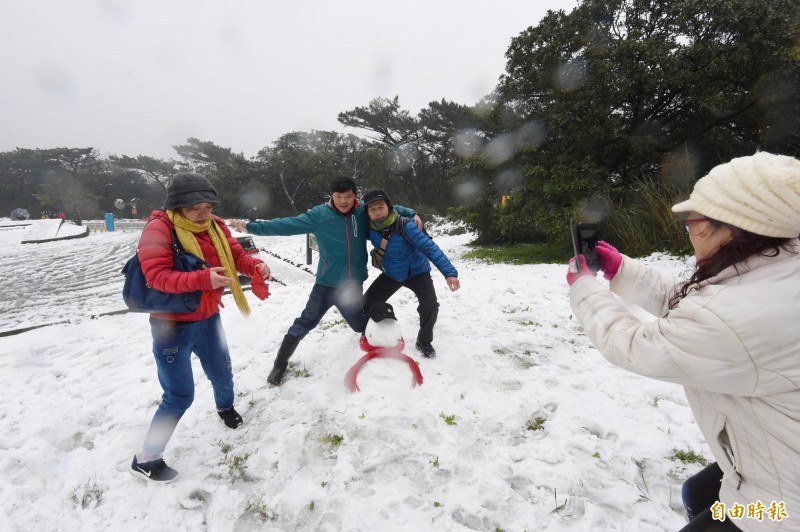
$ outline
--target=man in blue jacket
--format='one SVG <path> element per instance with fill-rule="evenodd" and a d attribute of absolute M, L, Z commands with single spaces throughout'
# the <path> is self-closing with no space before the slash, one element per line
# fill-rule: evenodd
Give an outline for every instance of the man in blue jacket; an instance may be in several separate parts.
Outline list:
<path fill-rule="evenodd" d="M 377 189 L 366 193 L 363 198 L 370 220 L 369 237 L 375 248 L 372 252 L 374 265 L 376 261 L 382 272 L 370 286 L 364 296 L 365 308 L 369 309 L 373 304 L 386 302 L 401 287 L 409 288 L 417 296 L 420 327 L 415 346 L 425 358 L 435 358 L 436 352 L 432 345 L 434 326 L 437 320 L 439 305 L 430 272 L 432 261 L 444 276 L 450 291 L 457 291 L 460 287 L 457 271 L 436 243 L 421 230 L 414 221 L 403 219 L 397 208 L 393 206 L 389 197 L 383 190 Z"/>
<path fill-rule="evenodd" d="M 332 181 L 330 189 L 331 200 L 297 216 L 250 222 L 231 221 L 230 225 L 242 232 L 265 236 L 283 236 L 310 233 L 314 233 L 319 251 L 319 261 L 316 274 L 316 279 L 305 308 L 286 333 L 277 354 L 268 382 L 276 386 L 281 384 L 290 359 L 303 337 L 316 327 L 329 309 L 335 305 L 352 330 L 363 333 L 367 320 L 363 307 L 363 283 L 367 278 L 367 216 L 364 207 L 357 202 L 357 187 L 355 181 L 348 177 L 337 177 Z M 418 218 L 413 210 L 398 206 L 404 215 Z"/>

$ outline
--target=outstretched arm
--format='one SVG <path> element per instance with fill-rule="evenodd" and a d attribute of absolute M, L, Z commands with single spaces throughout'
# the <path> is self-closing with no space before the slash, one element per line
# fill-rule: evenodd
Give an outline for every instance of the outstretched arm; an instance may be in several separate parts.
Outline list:
<path fill-rule="evenodd" d="M 238 231 L 263 236 L 285 236 L 308 233 L 314 233 L 316 226 L 316 217 L 313 208 L 305 213 L 292 217 L 277 218 L 270 220 L 260 220 L 253 222 L 247 222 L 243 220 L 232 220 L 228 223 Z"/>

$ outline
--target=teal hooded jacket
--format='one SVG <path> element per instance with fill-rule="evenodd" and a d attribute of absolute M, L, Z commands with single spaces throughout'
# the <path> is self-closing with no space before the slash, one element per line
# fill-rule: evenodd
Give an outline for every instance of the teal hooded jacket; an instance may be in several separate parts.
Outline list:
<path fill-rule="evenodd" d="M 367 278 L 367 261 L 368 217 L 365 206 L 357 202 L 354 208 L 347 214 L 340 213 L 331 203 L 330 201 L 312 208 L 300 215 L 270 220 L 260 220 L 248 223 L 245 227 L 249 233 L 262 236 L 284 236 L 311 233 L 315 235 L 319 251 L 319 260 L 316 275 L 316 282 L 322 286 L 335 287 L 345 282 L 363 283 Z M 415 211 L 395 204 L 394 209 L 402 216 L 414 217 Z"/>

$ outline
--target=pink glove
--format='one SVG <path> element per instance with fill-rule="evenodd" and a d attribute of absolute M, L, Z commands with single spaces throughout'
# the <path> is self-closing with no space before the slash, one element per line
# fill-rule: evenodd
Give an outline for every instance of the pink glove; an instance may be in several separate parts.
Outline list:
<path fill-rule="evenodd" d="M 615 276 L 622 262 L 622 257 L 618 250 L 613 246 L 601 240 L 595 245 L 595 250 L 599 257 L 600 267 L 606 280 L 611 281 Z"/>
<path fill-rule="evenodd" d="M 586 276 L 595 277 L 596 273 L 591 271 L 588 265 L 587 265 L 585 257 L 581 254 L 579 257 L 579 262 L 581 270 L 577 272 L 577 268 L 575 264 L 575 257 L 571 258 L 569 262 L 569 267 L 566 279 L 570 287 L 578 278 Z"/>

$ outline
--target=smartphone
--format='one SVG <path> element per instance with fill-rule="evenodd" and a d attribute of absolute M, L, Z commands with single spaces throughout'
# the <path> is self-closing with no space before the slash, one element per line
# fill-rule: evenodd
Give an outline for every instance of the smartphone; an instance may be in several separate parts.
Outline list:
<path fill-rule="evenodd" d="M 591 271 L 596 273 L 600 268 L 600 261 L 595 249 L 597 243 L 596 228 L 596 223 L 578 222 L 574 222 L 570 219 L 571 234 L 576 266 L 579 272 L 581 267 L 578 259 L 578 255 L 583 254 L 587 265 Z"/>

